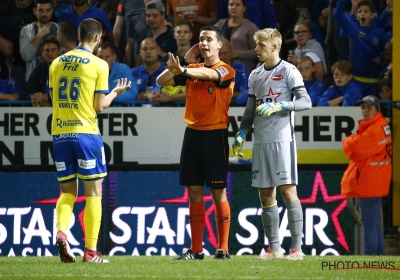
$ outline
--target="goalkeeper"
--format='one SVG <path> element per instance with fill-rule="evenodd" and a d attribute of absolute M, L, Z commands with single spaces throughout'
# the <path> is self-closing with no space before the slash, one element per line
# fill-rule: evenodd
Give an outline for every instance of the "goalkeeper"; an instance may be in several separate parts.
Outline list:
<path fill-rule="evenodd" d="M 239 132 L 237 132 L 233 146 L 234 155 L 242 157 L 241 151 L 246 135 L 254 124 L 254 132 L 252 166 L 252 186 L 258 188 L 262 207 L 262 219 L 265 235 L 268 240 L 269 247 L 264 254 L 260 255 L 261 260 L 284 259 L 283 251 L 280 246 L 279 231 L 279 215 L 276 197 L 276 187 L 278 187 L 283 197 L 288 212 L 288 222 L 292 240 L 292 244 L 286 260 L 302 260 L 304 255 L 301 249 L 303 226 L 303 216 L 301 204 L 297 196 L 296 186 L 298 181 L 297 176 L 297 160 L 294 130 L 294 111 L 307 110 L 311 108 L 311 100 L 304 86 L 302 76 L 295 66 L 282 60 L 279 56 L 282 40 L 280 33 L 275 29 L 266 29 L 255 32 L 254 37 L 256 44 L 256 51 L 260 60 L 265 63 L 251 72 L 249 79 L 249 95 L 246 107 L 241 123 Z"/>

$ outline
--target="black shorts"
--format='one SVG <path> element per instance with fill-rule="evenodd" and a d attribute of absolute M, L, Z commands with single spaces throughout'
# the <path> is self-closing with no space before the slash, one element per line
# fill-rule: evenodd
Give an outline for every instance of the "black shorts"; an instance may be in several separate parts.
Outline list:
<path fill-rule="evenodd" d="M 229 152 L 228 135 L 227 129 L 205 130 L 195 130 L 187 127 L 185 131 L 180 161 L 180 185 L 191 186 L 203 186 L 205 185 L 211 188 L 226 188 L 227 186 L 226 180 L 227 178 Z"/>

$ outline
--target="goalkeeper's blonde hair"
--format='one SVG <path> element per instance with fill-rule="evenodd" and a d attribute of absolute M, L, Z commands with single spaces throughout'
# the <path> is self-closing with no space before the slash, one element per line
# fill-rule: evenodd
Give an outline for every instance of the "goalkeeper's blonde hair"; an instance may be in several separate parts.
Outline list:
<path fill-rule="evenodd" d="M 268 28 L 260 30 L 256 32 L 255 33 L 253 37 L 257 41 L 265 41 L 269 43 L 270 44 L 276 44 L 280 50 L 282 43 L 282 37 L 280 33 L 277 29 L 271 28 Z"/>

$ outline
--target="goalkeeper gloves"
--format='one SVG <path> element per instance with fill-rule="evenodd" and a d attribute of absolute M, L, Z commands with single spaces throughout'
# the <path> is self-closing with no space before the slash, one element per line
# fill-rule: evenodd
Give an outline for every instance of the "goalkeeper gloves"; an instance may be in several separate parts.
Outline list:
<path fill-rule="evenodd" d="M 257 111 L 258 115 L 267 117 L 273 114 L 282 110 L 290 110 L 290 105 L 288 102 L 284 101 L 283 102 L 277 103 L 272 102 L 266 103 L 264 103 L 260 105 L 256 108 L 256 113 Z"/>
<path fill-rule="evenodd" d="M 245 141 L 245 133 L 243 130 L 239 130 L 236 135 L 235 138 L 235 140 L 232 146 L 233 152 L 236 157 L 243 158 L 243 153 L 241 153 L 242 148 Z"/>

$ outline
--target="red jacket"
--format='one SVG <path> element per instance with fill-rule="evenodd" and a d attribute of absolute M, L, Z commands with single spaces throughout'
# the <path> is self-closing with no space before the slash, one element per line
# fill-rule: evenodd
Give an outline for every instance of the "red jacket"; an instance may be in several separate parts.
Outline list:
<path fill-rule="evenodd" d="M 366 198 L 377 197 L 383 197 L 388 195 L 392 174 L 392 143 L 390 126 L 380 113 L 377 113 L 371 120 L 359 120 L 359 126 L 357 132 L 343 140 L 343 148 L 346 155 L 351 161 L 343 176 L 341 183 L 341 195 L 348 197 Z"/>

